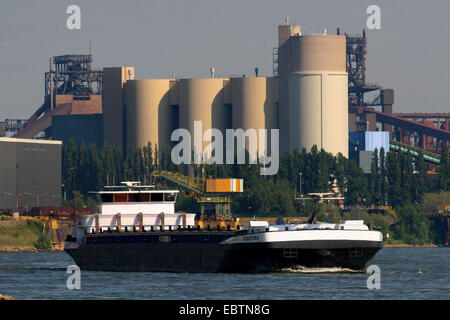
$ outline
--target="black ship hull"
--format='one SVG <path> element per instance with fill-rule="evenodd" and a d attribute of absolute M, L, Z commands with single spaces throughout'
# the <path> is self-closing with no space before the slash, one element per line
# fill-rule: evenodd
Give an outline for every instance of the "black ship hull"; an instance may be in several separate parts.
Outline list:
<path fill-rule="evenodd" d="M 155 232 L 148 235 L 144 233 L 107 233 L 87 236 L 86 243 L 76 248 L 67 247 L 65 250 L 82 270 L 117 271 L 138 272 L 136 271 L 155 272 L 231 272 L 237 273 L 258 272 L 271 272 L 286 269 L 296 269 L 300 267 L 313 268 L 326 268 L 335 267 L 356 270 L 362 270 L 368 266 L 375 255 L 382 246 L 382 242 L 366 241 L 294 241 L 287 243 L 272 242 L 268 243 L 224 244 L 223 241 L 235 236 L 234 232 L 221 231 L 213 232 L 187 232 Z"/>

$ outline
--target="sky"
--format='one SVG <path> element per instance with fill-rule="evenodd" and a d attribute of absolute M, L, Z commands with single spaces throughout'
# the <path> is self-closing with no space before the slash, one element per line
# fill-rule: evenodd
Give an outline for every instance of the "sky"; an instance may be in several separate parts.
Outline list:
<path fill-rule="evenodd" d="M 381 30 L 368 30 L 367 80 L 395 90 L 394 112 L 450 112 L 450 0 L 398 0 L 394 1 L 366 0 L 316 0 L 312 1 L 292 0 L 228 0 L 224 1 L 208 0 L 70 0 L 0 0 L 0 119 L 27 119 L 44 101 L 44 74 L 49 68 L 49 57 L 66 54 L 88 54 L 91 40 L 95 68 L 118 66 L 135 66 L 136 78 L 169 78 L 174 74 L 178 77 L 209 77 L 209 68 L 214 65 L 217 75 L 224 77 L 246 74 L 253 75 L 255 66 L 259 68 L 260 75 L 272 76 L 272 49 L 277 46 L 277 26 L 284 23 L 287 17 L 292 24 L 300 24 L 304 33 L 321 33 L 324 27 L 329 34 L 335 34 L 337 26 L 346 33 L 361 33 L 369 16 L 366 10 L 369 5 L 379 5 L 381 12 Z M 81 10 L 81 30 L 70 30 L 65 26 L 69 15 L 65 12 L 69 5 L 78 5 Z"/>

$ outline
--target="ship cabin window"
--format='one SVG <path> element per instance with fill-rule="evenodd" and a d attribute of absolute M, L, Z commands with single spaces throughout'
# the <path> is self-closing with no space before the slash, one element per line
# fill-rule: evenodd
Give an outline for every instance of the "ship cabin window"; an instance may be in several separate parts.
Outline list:
<path fill-rule="evenodd" d="M 151 202 L 163 202 L 163 197 L 164 193 L 151 193 Z"/>
<path fill-rule="evenodd" d="M 117 203 L 124 203 L 128 202 L 128 194 L 124 193 L 118 193 L 114 194 L 114 202 Z"/>
<path fill-rule="evenodd" d="M 176 198 L 176 193 L 162 193 L 164 192 L 146 193 L 137 192 L 135 193 L 106 193 L 100 195 L 102 203 L 126 203 L 131 202 L 129 203 L 144 202 L 161 202 L 165 201 L 170 202 L 174 202 Z"/>
<path fill-rule="evenodd" d="M 150 201 L 150 197 L 149 193 L 131 193 L 129 194 L 128 195 L 128 202 L 148 202 Z"/>
<path fill-rule="evenodd" d="M 172 202 L 175 201 L 176 195 L 175 197 L 175 193 L 164 193 L 164 201 L 168 201 Z"/>
<path fill-rule="evenodd" d="M 101 202 L 104 203 L 109 203 L 113 202 L 113 194 L 101 194 L 100 196 L 101 198 Z"/>

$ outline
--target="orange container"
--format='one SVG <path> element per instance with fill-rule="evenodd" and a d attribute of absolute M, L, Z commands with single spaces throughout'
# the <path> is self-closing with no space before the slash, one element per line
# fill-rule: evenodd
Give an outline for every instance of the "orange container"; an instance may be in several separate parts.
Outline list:
<path fill-rule="evenodd" d="M 243 179 L 207 179 L 206 182 L 206 192 L 217 193 L 239 192 L 243 192 Z"/>

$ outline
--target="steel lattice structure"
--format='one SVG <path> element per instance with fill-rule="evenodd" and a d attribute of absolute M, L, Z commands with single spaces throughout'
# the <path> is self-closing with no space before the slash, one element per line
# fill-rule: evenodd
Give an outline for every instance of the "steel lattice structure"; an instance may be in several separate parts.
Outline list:
<path fill-rule="evenodd" d="M 92 62 L 92 55 L 65 55 L 61 56 L 55 56 L 51 62 L 50 71 L 45 73 L 45 95 L 46 99 L 52 95 L 63 95 L 70 94 L 74 96 L 74 99 L 87 99 L 90 94 L 102 94 L 103 74 L 102 70 L 92 70 L 91 64 Z"/>
<path fill-rule="evenodd" d="M 349 107 L 361 107 L 369 105 L 373 105 L 365 103 L 364 98 L 364 94 L 368 92 L 378 90 L 383 88 L 379 85 L 366 82 L 366 66 L 367 42 L 366 31 L 363 29 L 362 35 L 345 34 L 346 38 L 346 49 L 348 81 L 349 103 Z M 337 34 L 340 34 L 340 29 L 337 29 Z"/>
<path fill-rule="evenodd" d="M 5 132 L 19 132 L 20 130 L 26 126 L 27 120 L 23 119 L 5 119 Z"/>

